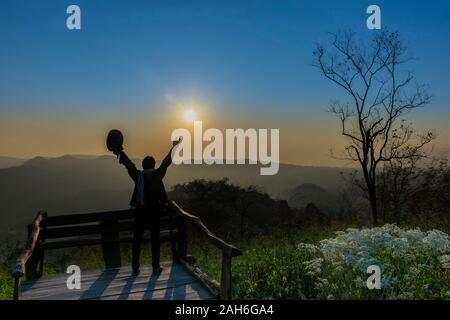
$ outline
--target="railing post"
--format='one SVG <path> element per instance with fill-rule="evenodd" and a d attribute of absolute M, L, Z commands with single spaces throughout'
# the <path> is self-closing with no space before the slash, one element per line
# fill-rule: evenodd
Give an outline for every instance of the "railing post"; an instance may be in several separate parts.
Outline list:
<path fill-rule="evenodd" d="M 179 217 L 177 218 L 178 222 L 177 221 L 178 229 L 178 236 L 176 250 L 176 254 L 178 258 L 182 258 L 186 256 L 187 254 L 187 228 L 186 223 L 183 218 Z"/>
<path fill-rule="evenodd" d="M 27 280 L 31 280 L 35 279 L 39 277 L 38 269 L 39 257 L 39 252 L 38 254 L 39 249 L 35 248 L 27 261 L 25 265 L 25 271 L 26 269 L 25 275 Z M 29 223 L 28 228 L 28 237 L 29 239 L 32 232 L 32 229 L 33 225 Z M 37 240 L 37 244 L 35 245 L 38 245 L 40 240 L 40 235 Z"/>
<path fill-rule="evenodd" d="M 13 298 L 14 300 L 18 300 L 20 295 L 20 277 L 15 277 L 14 282 L 14 289 Z"/>
<path fill-rule="evenodd" d="M 37 273 L 38 277 L 41 277 L 43 275 L 44 267 L 44 249 L 40 248 L 39 247 L 37 251 L 38 261 L 38 266 Z M 43 215 L 43 219 L 41 223 L 42 225 L 42 229 L 44 237 L 40 237 L 41 241 L 40 240 L 40 244 L 43 244 L 45 241 L 46 219 L 47 221 L 47 212 L 44 212 Z"/>
<path fill-rule="evenodd" d="M 174 230 L 177 226 L 176 221 L 177 223 L 177 219 L 174 219 L 174 209 L 168 206 L 166 209 L 167 214 L 169 222 L 169 230 L 171 239 L 170 241 L 171 243 L 171 247 L 172 257 L 174 261 L 177 259 L 177 240 L 174 236 Z"/>
<path fill-rule="evenodd" d="M 231 298 L 231 257 L 224 253 L 223 251 L 222 256 L 222 261 L 221 282 L 221 299 L 226 300 L 230 300 Z"/>

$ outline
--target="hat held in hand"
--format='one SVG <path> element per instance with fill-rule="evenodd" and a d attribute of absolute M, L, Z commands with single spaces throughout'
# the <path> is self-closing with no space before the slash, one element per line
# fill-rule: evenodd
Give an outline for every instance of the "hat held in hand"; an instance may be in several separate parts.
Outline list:
<path fill-rule="evenodd" d="M 122 144 L 123 146 L 123 137 L 122 133 L 118 130 L 117 129 L 113 129 L 109 131 L 106 142 L 108 150 L 116 154 L 117 153 L 121 152 L 123 149 Z"/>

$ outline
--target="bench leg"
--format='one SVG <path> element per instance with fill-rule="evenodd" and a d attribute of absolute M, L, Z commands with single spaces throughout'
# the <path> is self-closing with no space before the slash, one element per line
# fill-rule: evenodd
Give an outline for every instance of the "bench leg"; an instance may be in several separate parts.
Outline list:
<path fill-rule="evenodd" d="M 111 241 L 113 242 L 109 243 L 102 244 L 102 249 L 103 257 L 105 264 L 105 269 L 117 268 L 121 266 L 121 256 L 119 238 L 119 233 L 116 231 L 112 231 L 110 232 L 105 232 L 101 234 L 102 240 Z M 117 221 L 102 221 L 101 226 L 106 230 L 112 230 L 116 229 Z"/>

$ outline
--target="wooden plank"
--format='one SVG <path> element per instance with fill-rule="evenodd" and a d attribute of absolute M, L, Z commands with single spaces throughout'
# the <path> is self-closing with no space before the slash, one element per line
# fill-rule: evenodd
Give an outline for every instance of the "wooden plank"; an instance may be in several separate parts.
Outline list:
<path fill-rule="evenodd" d="M 212 299 L 214 297 L 186 268 L 179 264 L 170 262 L 162 262 L 163 272 L 157 275 L 152 275 L 150 268 L 146 267 L 142 268 L 141 273 L 135 277 L 131 277 L 131 267 L 125 267 L 103 271 L 99 270 L 90 270 L 83 272 L 81 276 L 82 286 L 82 290 L 71 290 L 67 289 L 66 282 L 68 274 L 59 274 L 41 278 L 33 282 L 24 282 L 22 286 L 23 295 L 21 299 L 43 299 L 48 300 L 55 299 L 62 300 L 67 299 L 71 300 L 76 299 L 105 299 L 109 300 L 140 299 Z"/>
<path fill-rule="evenodd" d="M 124 237 L 126 238 L 121 238 L 117 240 L 103 240 L 99 238 L 75 239 L 47 242 L 42 245 L 42 248 L 47 249 L 56 249 L 63 248 L 84 246 L 91 245 L 95 245 L 107 243 L 113 243 L 117 242 L 124 243 L 132 243 L 134 237 Z M 171 235 L 170 230 L 162 230 L 160 234 L 160 242 L 170 241 L 177 238 L 178 234 L 175 230 Z M 145 242 L 150 242 L 150 237 L 144 237 L 142 241 Z"/>
<path fill-rule="evenodd" d="M 93 281 L 90 285 L 86 285 L 86 288 L 83 287 L 84 283 L 82 281 L 82 289 L 78 290 L 69 290 L 67 287 L 65 282 L 61 285 L 57 287 L 46 287 L 34 290 L 29 290 L 23 293 L 22 299 L 29 299 L 28 297 L 35 299 L 46 299 L 52 297 L 58 297 L 58 299 L 92 299 L 100 297 L 104 295 L 114 295 L 126 293 L 137 292 L 175 287 L 189 284 L 196 281 L 193 277 L 188 274 L 182 276 L 178 275 L 169 277 L 162 279 L 155 277 L 140 280 L 136 282 L 136 279 L 132 277 L 128 277 L 116 280 L 111 279 L 111 281 Z"/>
<path fill-rule="evenodd" d="M 192 264 L 182 259 L 179 259 L 179 263 L 183 265 L 184 268 L 189 272 L 205 287 L 206 287 L 209 292 L 211 292 L 213 296 L 218 297 L 220 296 L 220 285 L 214 280 L 210 280 L 206 274 L 199 268 Z"/>
<path fill-rule="evenodd" d="M 117 268 L 114 273 L 110 271 L 92 273 L 88 275 L 84 274 L 88 272 L 82 272 L 81 276 L 82 286 L 86 288 L 96 281 L 99 282 L 107 282 L 120 281 L 131 277 L 131 268 L 125 272 Z M 69 276 L 69 274 L 62 273 L 50 279 L 47 279 L 51 277 L 43 277 L 34 282 L 26 282 L 22 284 L 22 291 L 38 290 L 48 288 L 56 288 L 62 286 L 66 287 L 66 281 Z M 188 271 L 179 264 L 167 267 L 163 267 L 163 271 L 158 276 L 159 280 L 169 279 L 170 274 L 185 275 L 189 275 Z M 136 281 L 145 280 L 149 280 L 152 276 L 152 272 L 148 267 L 146 270 L 142 270 L 138 276 L 134 277 Z"/>
<path fill-rule="evenodd" d="M 115 295 L 104 295 L 94 300 L 207 300 L 214 299 L 210 292 L 205 289 L 198 283 L 195 282 L 190 284 L 179 287 L 169 288 L 139 292 L 135 292 L 123 294 Z"/>
<path fill-rule="evenodd" d="M 46 225 L 50 227 L 55 226 L 78 224 L 89 223 L 107 220 L 117 220 L 134 219 L 136 213 L 136 209 L 129 209 L 123 210 L 101 212 L 85 213 L 63 215 L 53 216 L 48 217 L 46 221 Z M 167 216 L 167 212 L 163 211 L 159 216 L 163 217 Z"/>
<path fill-rule="evenodd" d="M 65 227 L 55 228 L 48 228 L 42 236 L 46 239 L 53 239 L 70 237 L 77 236 L 82 236 L 102 233 L 102 231 L 107 231 L 105 232 L 114 231 L 112 227 L 104 226 L 100 224 L 92 224 L 90 225 L 85 225 Z M 113 227 L 117 230 L 121 227 L 125 230 L 132 230 L 133 226 L 133 222 L 123 222 L 118 225 Z M 114 221 L 113 219 L 109 221 Z"/>
<path fill-rule="evenodd" d="M 103 281 L 107 281 L 111 279 L 117 279 L 130 278 L 132 270 L 129 268 L 123 268 L 104 271 L 97 270 L 81 271 L 81 279 L 84 285 L 88 285 L 102 276 Z M 66 283 L 69 274 L 61 273 L 56 275 L 42 277 L 36 281 L 24 282 L 22 284 L 22 291 L 31 290 L 46 287 L 56 287 Z M 159 276 L 160 279 L 168 278 L 169 273 L 175 271 L 177 272 L 185 270 L 182 266 L 177 264 L 171 265 L 166 265 L 162 264 L 163 269 Z M 135 278 L 139 279 L 150 278 L 152 271 L 150 268 L 141 268 L 141 273 Z"/>
<path fill-rule="evenodd" d="M 177 287 L 166 288 L 154 290 L 144 290 L 117 294 L 105 295 L 87 300 L 211 300 L 215 298 L 202 287 L 196 287 L 197 283 L 193 283 Z M 38 298 L 34 300 L 79 300 L 79 296 L 69 296 L 71 295 L 59 296 L 56 295 L 43 298 Z"/>
<path fill-rule="evenodd" d="M 213 298 L 209 297 L 203 298 L 197 291 L 190 289 L 186 289 L 186 293 L 182 296 L 178 294 L 173 295 L 170 299 L 167 299 L 165 291 L 159 290 L 160 291 L 155 291 L 147 292 L 149 291 L 128 294 L 124 295 L 120 295 L 101 297 L 94 300 L 210 300 Z"/>
<path fill-rule="evenodd" d="M 124 266 L 114 269 L 104 269 L 106 270 L 96 269 L 82 270 L 82 277 L 94 277 L 104 273 L 108 274 L 109 273 L 114 274 L 112 273 L 119 274 L 130 274 L 132 270 L 131 266 Z M 66 277 L 67 273 L 59 273 L 55 274 L 50 274 L 36 280 L 41 283 L 42 282 L 53 281 L 58 279 L 61 277 Z M 166 262 L 161 262 L 161 266 L 163 269 L 162 273 L 166 272 L 173 267 L 177 268 L 181 268 L 182 266 L 178 264 L 171 261 L 164 261 Z M 143 266 L 139 269 L 141 270 L 141 274 L 149 273 L 153 272 L 151 268 L 147 266 Z M 26 285 L 32 283 L 36 283 L 36 281 L 24 281 L 21 285 Z"/>
<path fill-rule="evenodd" d="M 134 219 L 135 213 L 135 209 L 127 209 L 129 210 L 124 210 L 101 212 L 88 213 L 72 214 L 65 215 L 51 216 L 47 217 L 46 225 L 50 227 L 57 226 L 75 224 L 79 224 L 95 222 L 106 220 Z"/>
<path fill-rule="evenodd" d="M 61 282 L 56 286 L 46 286 L 25 291 L 22 297 L 24 299 L 50 299 L 54 298 L 61 299 L 91 299 L 98 298 L 102 296 L 113 295 L 122 295 L 135 292 L 141 292 L 186 286 L 193 283 L 200 285 L 196 279 L 183 268 L 171 268 L 169 272 L 164 275 L 154 275 L 150 277 L 138 277 L 134 278 L 129 276 L 118 279 L 104 279 L 100 276 L 99 278 L 90 280 L 89 284 L 82 279 L 82 288 L 86 286 L 85 290 L 71 290 L 67 289 L 65 281 Z"/>
<path fill-rule="evenodd" d="M 125 266 L 115 269 L 104 269 L 106 270 L 97 269 L 81 270 L 82 276 L 85 277 L 95 277 L 101 274 L 115 273 L 116 274 L 130 274 L 132 270 L 131 266 Z M 41 283 L 49 281 L 53 281 L 58 279 L 62 277 L 66 277 L 68 275 L 65 273 L 59 273 L 47 275 L 35 281 L 26 281 L 22 282 L 23 286 L 30 284 L 36 283 L 37 282 Z M 164 262 L 160 262 L 163 269 L 162 273 L 167 272 L 172 266 L 178 268 L 182 266 L 175 263 L 173 265 L 171 261 Z M 140 270 L 141 270 L 141 274 L 149 273 L 153 272 L 151 268 L 146 266 L 142 266 Z"/>
<path fill-rule="evenodd" d="M 103 232 L 118 232 L 133 231 L 134 227 L 134 220 L 116 222 L 118 223 L 114 226 L 101 224 L 106 222 L 117 221 L 115 220 L 103 220 L 102 223 L 90 224 L 71 226 L 57 227 L 47 228 L 42 234 L 43 239 L 50 239 L 63 238 L 77 236 L 82 236 L 96 234 L 100 234 Z M 160 217 L 160 228 L 169 228 L 170 226 L 169 217 Z"/>

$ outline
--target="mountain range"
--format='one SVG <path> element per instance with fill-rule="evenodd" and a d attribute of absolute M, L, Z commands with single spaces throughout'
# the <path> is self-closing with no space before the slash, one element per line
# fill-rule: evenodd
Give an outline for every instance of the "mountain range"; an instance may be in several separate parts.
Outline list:
<path fill-rule="evenodd" d="M 11 157 L 4 156 L 0 156 L 0 169 L 5 168 L 22 165 L 25 161 L 27 161 L 26 159 Z"/>
<path fill-rule="evenodd" d="M 8 238 L 23 240 L 27 224 L 31 222 L 37 211 L 43 210 L 52 215 L 122 209 L 127 208 L 133 184 L 126 171 L 113 156 L 80 156 L 67 155 L 59 158 L 48 158 L 38 157 L 28 160 L 10 159 L 10 166 L 6 168 L 7 158 L 0 158 L 0 190 L 0 232 Z M 187 182 L 196 179 L 216 180 L 226 177 L 232 182 L 243 186 L 254 185 L 275 198 L 284 198 L 297 207 L 311 201 L 321 201 L 327 207 L 335 202 L 326 195 L 341 187 L 342 182 L 341 173 L 350 169 L 281 164 L 278 174 L 274 176 L 260 176 L 258 165 L 203 165 L 172 165 L 169 169 L 164 181 L 168 191 L 175 184 Z M 307 184 L 307 191 L 298 196 L 299 186 Z M 140 159 L 135 159 L 136 166 L 140 169 Z M 318 187 L 311 187 L 312 184 Z"/>

